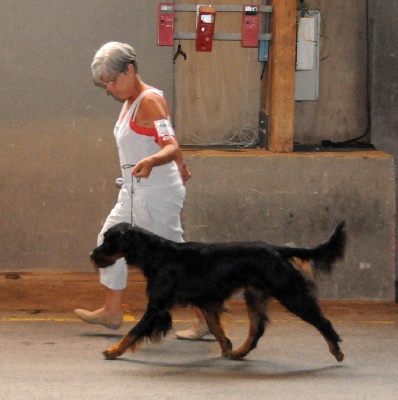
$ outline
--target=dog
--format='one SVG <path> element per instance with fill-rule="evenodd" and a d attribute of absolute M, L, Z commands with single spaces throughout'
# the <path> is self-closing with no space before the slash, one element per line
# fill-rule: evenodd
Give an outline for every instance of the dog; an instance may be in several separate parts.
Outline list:
<path fill-rule="evenodd" d="M 116 344 L 103 352 L 105 359 L 114 359 L 123 354 L 129 347 L 134 352 L 145 338 L 155 343 L 160 341 L 172 327 L 171 309 L 176 305 L 192 305 L 198 307 L 203 313 L 210 330 L 217 340 L 221 348 L 222 355 L 232 359 L 241 359 L 255 348 L 269 321 L 266 310 L 267 304 L 272 297 L 276 299 L 288 310 L 315 327 L 324 337 L 332 354 L 339 363 L 344 360 L 344 354 L 339 346 L 340 338 L 330 322 L 323 314 L 317 300 L 315 283 L 297 268 L 298 263 L 311 263 L 314 272 L 330 273 L 334 264 L 344 256 L 346 241 L 345 223 L 341 222 L 327 241 L 313 248 L 303 248 L 272 245 L 262 241 L 248 242 L 217 243 L 209 244 L 198 242 L 177 243 L 163 238 L 143 229 L 127 223 L 120 223 L 112 227 L 105 233 L 103 243 L 94 249 L 90 256 L 92 262 L 96 268 L 105 268 L 114 264 L 117 259 L 124 257 L 128 265 L 140 268 L 147 280 L 147 289 L 148 303 L 144 314 L 138 323 Z M 224 309 L 224 302 L 242 288 L 247 307 L 250 327 L 248 337 L 239 348 L 233 349 L 231 341 L 225 334 L 219 319 Z"/>

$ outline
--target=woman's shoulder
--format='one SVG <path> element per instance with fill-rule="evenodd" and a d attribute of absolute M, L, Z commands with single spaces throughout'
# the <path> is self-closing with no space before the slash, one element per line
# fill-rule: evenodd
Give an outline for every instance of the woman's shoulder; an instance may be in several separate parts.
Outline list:
<path fill-rule="evenodd" d="M 156 114 L 158 117 L 160 112 L 162 118 L 167 117 L 168 113 L 167 103 L 163 96 L 161 91 L 149 91 L 141 100 L 140 104 L 140 108 L 141 112 L 152 114 Z"/>
<path fill-rule="evenodd" d="M 152 101 L 159 102 L 157 101 L 164 102 L 165 102 L 164 96 L 162 91 L 153 87 L 151 87 L 149 86 L 142 91 L 142 98 L 141 102 L 146 100 L 147 101 L 151 102 Z"/>

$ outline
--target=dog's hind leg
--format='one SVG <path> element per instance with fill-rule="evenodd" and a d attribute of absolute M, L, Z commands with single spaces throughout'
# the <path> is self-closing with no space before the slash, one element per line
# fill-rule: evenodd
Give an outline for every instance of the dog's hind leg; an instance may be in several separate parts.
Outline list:
<path fill-rule="evenodd" d="M 217 340 L 220 346 L 222 351 L 222 356 L 229 352 L 232 348 L 232 344 L 229 338 L 226 336 L 220 320 L 219 310 L 213 308 L 209 309 L 201 308 L 201 310 L 206 320 L 206 322 L 211 332 Z"/>
<path fill-rule="evenodd" d="M 244 296 L 246 301 L 249 320 L 249 333 L 247 338 L 243 344 L 236 350 L 231 350 L 225 354 L 225 356 L 234 359 L 240 359 L 246 356 L 249 352 L 255 348 L 261 336 L 263 335 L 268 319 L 266 312 L 267 304 L 270 297 L 263 292 L 253 288 L 246 288 L 244 291 Z"/>
<path fill-rule="evenodd" d="M 341 340 L 339 336 L 333 327 L 331 322 L 324 316 L 320 307 L 315 298 L 310 295 L 303 297 L 301 294 L 300 298 L 291 298 L 278 299 L 287 309 L 315 327 L 324 337 L 329 347 L 329 350 L 339 363 L 344 360 L 344 353 L 340 348 L 339 343 Z"/>

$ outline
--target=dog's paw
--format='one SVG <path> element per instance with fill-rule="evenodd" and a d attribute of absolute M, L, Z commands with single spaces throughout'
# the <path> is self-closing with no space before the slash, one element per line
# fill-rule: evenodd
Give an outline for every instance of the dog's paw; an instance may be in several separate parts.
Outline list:
<path fill-rule="evenodd" d="M 333 353 L 333 354 L 338 362 L 342 362 L 343 361 L 345 356 L 343 351 L 339 350 Z"/>
<path fill-rule="evenodd" d="M 114 346 L 106 350 L 102 353 L 105 358 L 109 360 L 113 360 L 115 359 L 122 354 L 116 346 Z"/>
<path fill-rule="evenodd" d="M 115 359 L 119 356 L 123 354 L 129 347 L 133 350 L 135 350 L 137 342 L 134 342 L 133 337 L 128 335 L 125 335 L 118 343 L 104 351 L 103 354 L 106 359 Z"/>
<path fill-rule="evenodd" d="M 116 355 L 110 351 L 108 350 L 104 350 L 106 351 L 102 351 L 104 352 L 102 353 L 105 358 L 109 360 L 113 360 L 117 358 L 117 355 Z"/>
<path fill-rule="evenodd" d="M 246 354 L 239 353 L 235 351 L 230 350 L 228 351 L 223 353 L 223 356 L 232 360 L 242 360 L 243 358 Z"/>
<path fill-rule="evenodd" d="M 329 348 L 330 353 L 335 357 L 338 362 L 342 362 L 343 361 L 345 356 L 343 351 L 342 351 L 337 343 L 328 342 Z"/>

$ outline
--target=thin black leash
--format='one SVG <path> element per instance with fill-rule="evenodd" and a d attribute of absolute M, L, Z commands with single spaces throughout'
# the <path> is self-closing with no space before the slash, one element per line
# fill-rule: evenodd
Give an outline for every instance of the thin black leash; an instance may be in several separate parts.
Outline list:
<path fill-rule="evenodd" d="M 131 184 L 130 203 L 130 210 L 131 216 L 130 221 L 132 226 L 134 226 L 133 205 L 133 193 L 134 195 L 133 180 L 134 178 L 131 172 Z M 135 167 L 135 164 L 126 164 L 122 166 L 122 169 L 127 169 Z M 137 182 L 138 184 L 141 178 L 139 177 L 137 177 Z"/>

